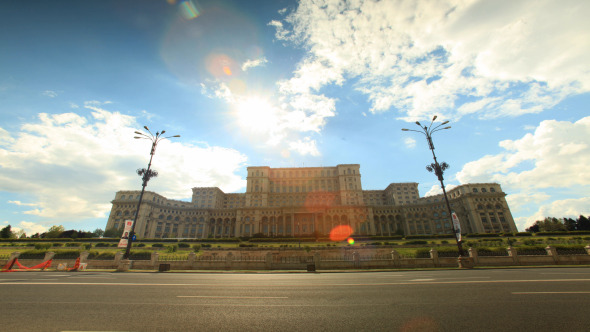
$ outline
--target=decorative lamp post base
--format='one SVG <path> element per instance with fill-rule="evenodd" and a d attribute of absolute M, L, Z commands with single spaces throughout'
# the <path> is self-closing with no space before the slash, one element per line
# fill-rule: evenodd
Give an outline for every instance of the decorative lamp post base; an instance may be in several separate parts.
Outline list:
<path fill-rule="evenodd" d="M 470 257 L 460 256 L 458 258 L 458 267 L 461 268 L 471 269 L 474 268 L 474 263 L 473 258 Z"/>
<path fill-rule="evenodd" d="M 130 269 L 131 265 L 131 261 L 128 259 L 124 259 L 120 261 L 117 267 L 117 272 L 128 272 Z"/>

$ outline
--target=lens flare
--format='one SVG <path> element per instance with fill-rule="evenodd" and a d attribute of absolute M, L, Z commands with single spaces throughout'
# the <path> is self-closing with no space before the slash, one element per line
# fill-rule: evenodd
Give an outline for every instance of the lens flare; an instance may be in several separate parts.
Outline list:
<path fill-rule="evenodd" d="M 333 241 L 337 242 L 346 240 L 354 231 L 353 230 L 349 225 L 338 225 L 331 230 L 329 236 L 331 241 Z"/>
<path fill-rule="evenodd" d="M 191 20 L 199 16 L 200 14 L 194 3 L 190 0 L 184 0 L 186 1 L 182 1 L 179 5 L 179 9 L 181 14 L 183 18 L 187 20 Z"/>
<path fill-rule="evenodd" d="M 350 245 L 354 245 L 355 242 L 353 238 L 349 237 L 347 240 L 348 244 Z"/>
<path fill-rule="evenodd" d="M 235 60 L 229 56 L 225 54 L 221 54 L 211 53 L 207 58 L 207 69 L 211 75 L 212 75 L 216 78 L 225 79 L 223 78 L 228 78 L 236 73 L 239 67 Z"/>

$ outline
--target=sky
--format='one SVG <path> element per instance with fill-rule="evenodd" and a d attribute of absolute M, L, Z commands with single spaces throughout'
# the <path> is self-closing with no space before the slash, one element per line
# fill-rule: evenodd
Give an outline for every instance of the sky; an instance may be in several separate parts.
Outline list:
<path fill-rule="evenodd" d="M 418 182 L 421 197 L 442 193 L 436 176 L 424 168 L 433 161 L 424 134 L 401 131 L 402 127 L 419 131 L 416 121 L 426 124 L 448 121 L 452 128 L 432 135 L 438 160 L 450 164 L 444 178 L 448 189 L 464 183 L 497 182 L 502 186 L 519 231 L 546 217 L 575 217 L 590 214 L 590 33 L 590 1 L 497 0 L 397 1 L 284 0 L 254 1 L 227 0 L 29 1 L 0 1 L 0 228 L 9 225 L 30 235 L 58 225 L 77 230 L 104 229 L 117 190 L 141 190 L 141 180 L 134 171 L 147 166 L 151 142 L 134 139 L 136 129 L 182 136 L 160 142 L 151 166 L 160 174 L 149 182 L 147 189 L 173 199 L 190 201 L 193 186 L 219 187 L 226 193 L 244 193 L 247 166 L 316 167 L 360 163 L 363 190 L 382 190 L 393 182 Z"/>

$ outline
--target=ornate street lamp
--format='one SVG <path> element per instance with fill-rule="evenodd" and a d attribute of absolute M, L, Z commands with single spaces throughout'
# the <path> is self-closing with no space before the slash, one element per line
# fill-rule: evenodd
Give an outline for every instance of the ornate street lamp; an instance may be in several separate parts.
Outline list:
<path fill-rule="evenodd" d="M 149 180 L 153 177 L 157 177 L 158 173 L 157 171 L 151 169 L 151 165 L 154 154 L 158 143 L 165 139 L 176 137 L 181 137 L 178 135 L 163 137 L 165 131 L 157 132 L 154 136 L 147 126 L 143 126 L 147 130 L 149 134 L 144 133 L 139 131 L 134 131 L 138 136 L 133 137 L 136 139 L 147 139 L 151 141 L 152 145 L 150 153 L 150 158 L 147 169 L 143 168 L 137 170 L 137 174 L 142 177 L 142 188 L 141 192 L 135 213 L 132 225 L 131 230 L 128 236 L 128 241 L 125 253 L 123 257 L 125 259 L 129 258 L 130 251 L 132 244 L 132 238 L 135 233 L 134 232 L 135 227 L 143 197 L 145 189 Z"/>
<path fill-rule="evenodd" d="M 430 172 L 434 172 L 440 182 L 446 203 L 453 231 L 457 245 L 460 257 L 464 255 L 462 248 L 462 244 L 459 238 L 459 234 L 460 230 L 456 229 L 452 219 L 452 212 L 443 181 L 444 180 L 443 175 L 445 170 L 449 168 L 449 166 L 446 162 L 438 163 L 434 150 L 434 147 L 432 139 L 432 134 L 438 131 L 452 128 L 450 126 L 442 127 L 450 122 L 446 121 L 433 127 L 434 122 L 437 117 L 435 114 L 429 126 L 421 125 L 419 121 L 414 122 L 422 129 L 420 131 L 407 129 L 403 128 L 402 131 L 411 131 L 420 133 L 426 136 L 429 146 L 433 156 L 434 162 L 426 166 L 426 169 Z"/>

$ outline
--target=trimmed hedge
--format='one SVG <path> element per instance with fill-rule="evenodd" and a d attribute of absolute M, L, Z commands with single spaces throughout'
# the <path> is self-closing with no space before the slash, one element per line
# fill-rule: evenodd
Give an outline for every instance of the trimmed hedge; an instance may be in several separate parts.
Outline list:
<path fill-rule="evenodd" d="M 55 254 L 53 258 L 54 259 L 75 259 L 79 257 L 80 255 L 80 250 L 55 250 L 54 252 Z"/>
<path fill-rule="evenodd" d="M 114 260 L 116 252 L 106 252 L 90 251 L 89 254 L 88 259 L 97 260 Z"/>
<path fill-rule="evenodd" d="M 508 256 L 508 251 L 504 248 L 498 248 L 480 247 L 482 248 L 477 248 L 477 252 L 479 256 Z"/>
<path fill-rule="evenodd" d="M 149 260 L 151 259 L 152 251 L 131 251 L 129 257 L 130 260 Z"/>
<path fill-rule="evenodd" d="M 539 232 L 535 233 L 535 236 L 556 235 L 586 235 L 590 234 L 590 231 L 548 231 L 544 232 Z"/>
<path fill-rule="evenodd" d="M 408 241 L 403 244 L 410 245 L 423 245 L 428 244 L 428 241 L 424 240 L 411 240 L 413 241 Z"/>
<path fill-rule="evenodd" d="M 498 237 L 501 235 L 498 233 L 471 233 L 464 235 L 468 238 L 487 238 L 494 237 Z"/>
<path fill-rule="evenodd" d="M 28 250 L 21 253 L 18 258 L 21 259 L 44 259 L 46 252 L 46 250 L 40 249 L 36 249 L 34 250 Z"/>

